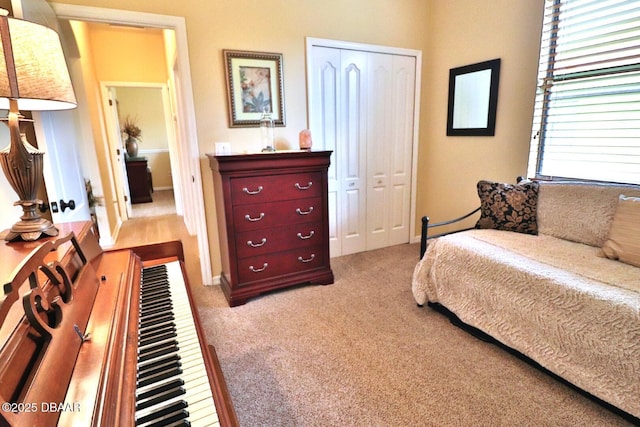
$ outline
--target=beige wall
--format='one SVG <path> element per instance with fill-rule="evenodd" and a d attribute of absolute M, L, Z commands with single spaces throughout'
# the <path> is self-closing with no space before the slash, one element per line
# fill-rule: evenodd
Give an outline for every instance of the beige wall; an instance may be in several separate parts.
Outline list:
<path fill-rule="evenodd" d="M 479 205 L 475 185 L 480 179 L 514 182 L 517 176 L 526 174 L 536 80 L 538 55 L 542 20 L 543 0 L 448 0 L 432 2 L 428 19 L 429 39 L 427 44 L 423 88 L 423 106 L 428 112 L 422 116 L 419 168 L 418 217 L 427 213 L 433 223 L 459 216 L 472 210 Z M 446 133 L 449 69 L 488 60 L 501 57 L 501 65 L 495 137 L 447 137 Z"/>
<path fill-rule="evenodd" d="M 278 52 L 284 55 L 285 104 L 287 127 L 275 129 L 279 141 L 295 146 L 299 131 L 307 126 L 305 63 L 305 37 L 308 36 L 415 49 L 423 51 L 423 59 L 418 172 L 417 219 L 426 212 L 435 220 L 444 219 L 476 205 L 475 182 L 481 178 L 513 181 L 516 175 L 525 173 L 535 84 L 536 64 L 543 0 L 352 0 L 298 1 L 268 0 L 258 3 L 246 0 L 229 1 L 187 0 L 182 2 L 149 0 L 67 0 L 71 4 L 148 12 L 186 17 L 197 127 L 204 186 L 205 208 L 208 214 L 214 210 L 213 186 L 205 154 L 214 151 L 215 141 L 230 141 L 235 150 L 240 151 L 254 144 L 258 139 L 257 129 L 230 129 L 227 124 L 226 90 L 222 49 L 230 49 Z M 502 67 L 496 133 L 496 137 L 446 137 L 446 121 L 448 70 L 454 67 L 497 58 L 502 58 Z M 215 222 L 208 216 L 208 227 L 214 275 L 220 270 Z"/>
<path fill-rule="evenodd" d="M 163 87 L 117 86 L 116 92 L 121 120 L 128 115 L 136 119 L 142 133 L 139 143 L 139 156 L 146 157 L 148 161 L 148 166 L 152 172 L 154 189 L 165 189 L 173 187 L 168 143 L 167 128 L 163 99 Z"/>

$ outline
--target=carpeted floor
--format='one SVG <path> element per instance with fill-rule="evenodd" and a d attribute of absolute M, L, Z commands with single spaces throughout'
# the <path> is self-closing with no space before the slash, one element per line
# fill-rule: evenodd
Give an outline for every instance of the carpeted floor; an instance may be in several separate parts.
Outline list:
<path fill-rule="evenodd" d="M 218 286 L 196 290 L 200 314 L 208 340 L 216 348 L 241 426 L 516 426 L 605 426 L 628 425 L 623 419 L 494 345 L 479 340 L 450 324 L 444 316 L 428 308 L 417 308 L 410 291 L 411 276 L 418 256 L 418 245 L 401 245 L 394 247 L 331 259 L 336 283 L 328 286 L 303 286 L 262 296 L 251 300 L 244 306 L 229 308 Z"/>

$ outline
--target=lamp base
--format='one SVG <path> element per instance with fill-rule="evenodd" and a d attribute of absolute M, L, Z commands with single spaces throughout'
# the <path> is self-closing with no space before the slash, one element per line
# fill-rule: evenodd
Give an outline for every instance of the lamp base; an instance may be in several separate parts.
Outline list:
<path fill-rule="evenodd" d="M 20 221 L 14 224 L 4 237 L 4 241 L 15 241 L 19 240 L 28 241 L 34 241 L 44 237 L 48 237 L 57 236 L 59 232 L 57 228 L 48 220 L 39 216 L 36 211 L 37 207 L 40 202 L 39 200 L 31 200 L 27 201 L 19 201 L 14 204 L 21 205 L 24 213 Z"/>

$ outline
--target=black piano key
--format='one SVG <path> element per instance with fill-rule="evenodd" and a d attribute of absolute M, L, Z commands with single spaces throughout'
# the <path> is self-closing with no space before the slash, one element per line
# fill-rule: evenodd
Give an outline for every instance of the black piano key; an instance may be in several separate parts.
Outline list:
<path fill-rule="evenodd" d="M 171 354 L 173 355 L 168 355 L 158 359 L 144 363 L 145 364 L 138 364 L 138 373 L 142 373 L 148 370 L 155 369 L 156 367 L 171 363 L 176 364 L 176 365 L 180 363 L 180 356 L 177 354 Z"/>
<path fill-rule="evenodd" d="M 144 275 L 143 277 L 142 284 L 143 286 L 147 286 L 160 282 L 164 281 L 168 281 L 168 275 L 166 274 L 156 274 L 154 275 Z"/>
<path fill-rule="evenodd" d="M 146 423 L 163 421 L 161 420 L 172 416 L 178 412 L 182 412 L 186 413 L 185 419 L 188 415 L 187 411 L 182 411 L 187 407 L 187 403 L 184 401 L 179 401 L 170 405 L 155 412 L 136 419 L 136 425 L 140 425 Z"/>
<path fill-rule="evenodd" d="M 170 321 L 174 321 L 174 316 L 172 312 L 166 312 L 164 313 L 157 313 L 150 315 L 144 317 L 139 319 L 139 326 L 144 329 L 145 327 L 159 324 L 163 322 Z"/>
<path fill-rule="evenodd" d="M 170 298 L 170 290 L 166 289 L 152 289 L 142 294 L 141 295 L 141 304 L 143 305 L 146 303 L 158 301 L 169 301 L 168 298 Z"/>
<path fill-rule="evenodd" d="M 142 324 L 140 325 L 156 321 L 156 319 L 157 319 L 173 318 L 174 317 L 172 312 L 168 312 L 166 311 L 164 312 L 160 312 L 148 314 L 143 318 L 139 319 L 139 323 Z"/>
<path fill-rule="evenodd" d="M 159 394 L 165 391 L 179 387 L 184 386 L 185 382 L 181 379 L 176 379 L 166 383 L 155 386 L 150 388 L 136 396 L 136 401 L 149 398 Z"/>
<path fill-rule="evenodd" d="M 181 410 L 173 414 L 165 416 L 160 420 L 156 422 L 149 424 L 143 427 L 168 427 L 172 425 L 177 422 L 183 421 L 189 416 L 189 412 L 186 410 Z M 186 424 L 189 425 L 191 424 Z"/>
<path fill-rule="evenodd" d="M 173 318 L 169 320 L 162 321 L 154 324 L 145 325 L 145 327 L 140 329 L 139 339 L 144 339 L 151 335 L 168 331 L 176 330 L 176 325 Z"/>
<path fill-rule="evenodd" d="M 136 404 L 136 411 L 138 411 L 165 402 L 182 395 L 186 394 L 185 388 L 181 387 L 170 389 L 163 392 L 152 398 L 143 400 Z"/>
<path fill-rule="evenodd" d="M 159 297 L 153 300 L 149 300 L 144 303 L 140 304 L 139 307 L 141 311 L 149 311 L 160 308 L 164 307 L 166 311 L 173 311 L 173 304 L 170 299 L 172 297 L 168 294 Z M 144 317 L 146 315 L 141 314 L 141 317 Z"/>
<path fill-rule="evenodd" d="M 163 281 L 155 281 L 152 283 L 147 284 L 141 287 L 140 292 L 141 296 L 149 293 L 152 292 L 158 291 L 165 290 L 169 289 L 169 282 L 165 280 L 161 280 Z"/>
<path fill-rule="evenodd" d="M 173 308 L 173 303 L 170 301 L 160 299 L 158 300 L 147 300 L 143 301 L 140 305 L 141 309 L 148 309 L 153 308 L 159 306 L 163 306 L 169 308 Z"/>
<path fill-rule="evenodd" d="M 176 339 L 170 339 L 162 342 L 159 342 L 145 347 L 141 346 L 138 347 L 138 356 L 140 357 L 150 353 L 154 353 L 159 351 L 173 347 L 177 348 L 177 344 L 178 344 Z"/>
<path fill-rule="evenodd" d="M 182 365 L 180 361 L 170 361 L 157 366 L 142 370 L 138 372 L 137 377 L 137 381 L 139 382 L 172 369 L 180 369 Z"/>
<path fill-rule="evenodd" d="M 143 331 L 139 333 L 139 341 L 142 341 L 151 336 L 168 332 L 176 332 L 176 327 L 175 323 L 171 321 L 172 322 L 167 322 L 147 328 Z"/>
<path fill-rule="evenodd" d="M 143 283 L 147 283 L 151 281 L 156 280 L 160 278 L 164 278 L 166 279 L 168 275 L 166 272 L 157 272 L 159 273 L 149 274 L 144 274 L 143 277 Z"/>
<path fill-rule="evenodd" d="M 191 423 L 187 420 L 179 420 L 166 425 L 163 427 L 190 427 L 191 425 Z"/>
<path fill-rule="evenodd" d="M 181 368 L 173 368 L 175 369 L 168 370 L 149 377 L 141 381 L 137 381 L 137 388 L 139 388 L 154 384 L 165 379 L 171 378 L 171 377 L 179 375 L 183 372 Z"/>
<path fill-rule="evenodd" d="M 165 270 L 161 271 L 157 270 L 153 271 L 155 270 L 144 269 L 143 274 L 143 278 L 146 279 L 157 277 L 167 276 L 167 271 Z"/>
<path fill-rule="evenodd" d="M 144 282 L 141 286 L 141 293 L 152 291 L 158 289 L 165 289 L 169 288 L 169 282 L 167 278 L 154 278 L 153 280 L 149 280 Z"/>
<path fill-rule="evenodd" d="M 151 280 L 145 281 L 141 286 L 141 292 L 144 292 L 156 289 L 165 289 L 169 288 L 169 281 L 166 277 L 164 278 L 155 278 Z"/>
<path fill-rule="evenodd" d="M 177 332 L 176 326 L 174 322 L 169 322 L 147 328 L 144 332 L 139 334 L 139 341 L 141 342 L 157 334 L 163 334 L 169 332 Z"/>
<path fill-rule="evenodd" d="M 147 317 L 147 316 L 151 316 L 155 314 L 162 313 L 164 313 L 171 312 L 167 310 L 167 307 L 156 307 L 156 308 L 149 310 L 144 311 L 141 313 L 143 317 L 143 319 Z"/>
<path fill-rule="evenodd" d="M 168 320 L 173 320 L 173 313 L 167 312 L 169 313 L 159 313 L 148 316 L 140 320 L 139 325 L 140 328 L 145 328 L 145 327 L 159 324 Z"/>
<path fill-rule="evenodd" d="M 164 341 L 168 339 L 176 338 L 178 334 L 174 331 L 167 331 L 169 332 L 160 333 L 142 340 L 140 340 L 139 345 L 141 347 L 145 347 L 149 345 L 160 341 Z"/>
<path fill-rule="evenodd" d="M 162 300 L 169 301 L 170 299 L 170 291 L 166 289 L 155 289 L 143 294 L 143 295 L 144 300 Z"/>
<path fill-rule="evenodd" d="M 145 351 L 144 354 L 139 354 L 138 361 L 141 362 L 165 355 L 178 352 L 178 348 L 177 343 L 167 347 L 159 347 L 151 351 Z"/>

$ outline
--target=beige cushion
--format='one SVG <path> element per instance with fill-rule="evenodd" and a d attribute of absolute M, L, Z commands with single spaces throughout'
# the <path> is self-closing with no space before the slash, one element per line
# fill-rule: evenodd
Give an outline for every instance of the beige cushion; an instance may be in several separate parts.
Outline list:
<path fill-rule="evenodd" d="M 604 254 L 607 258 L 619 260 L 628 264 L 640 267 L 640 198 L 636 197 L 628 197 L 620 195 L 612 224 L 609 231 L 609 235 L 602 248 Z"/>

